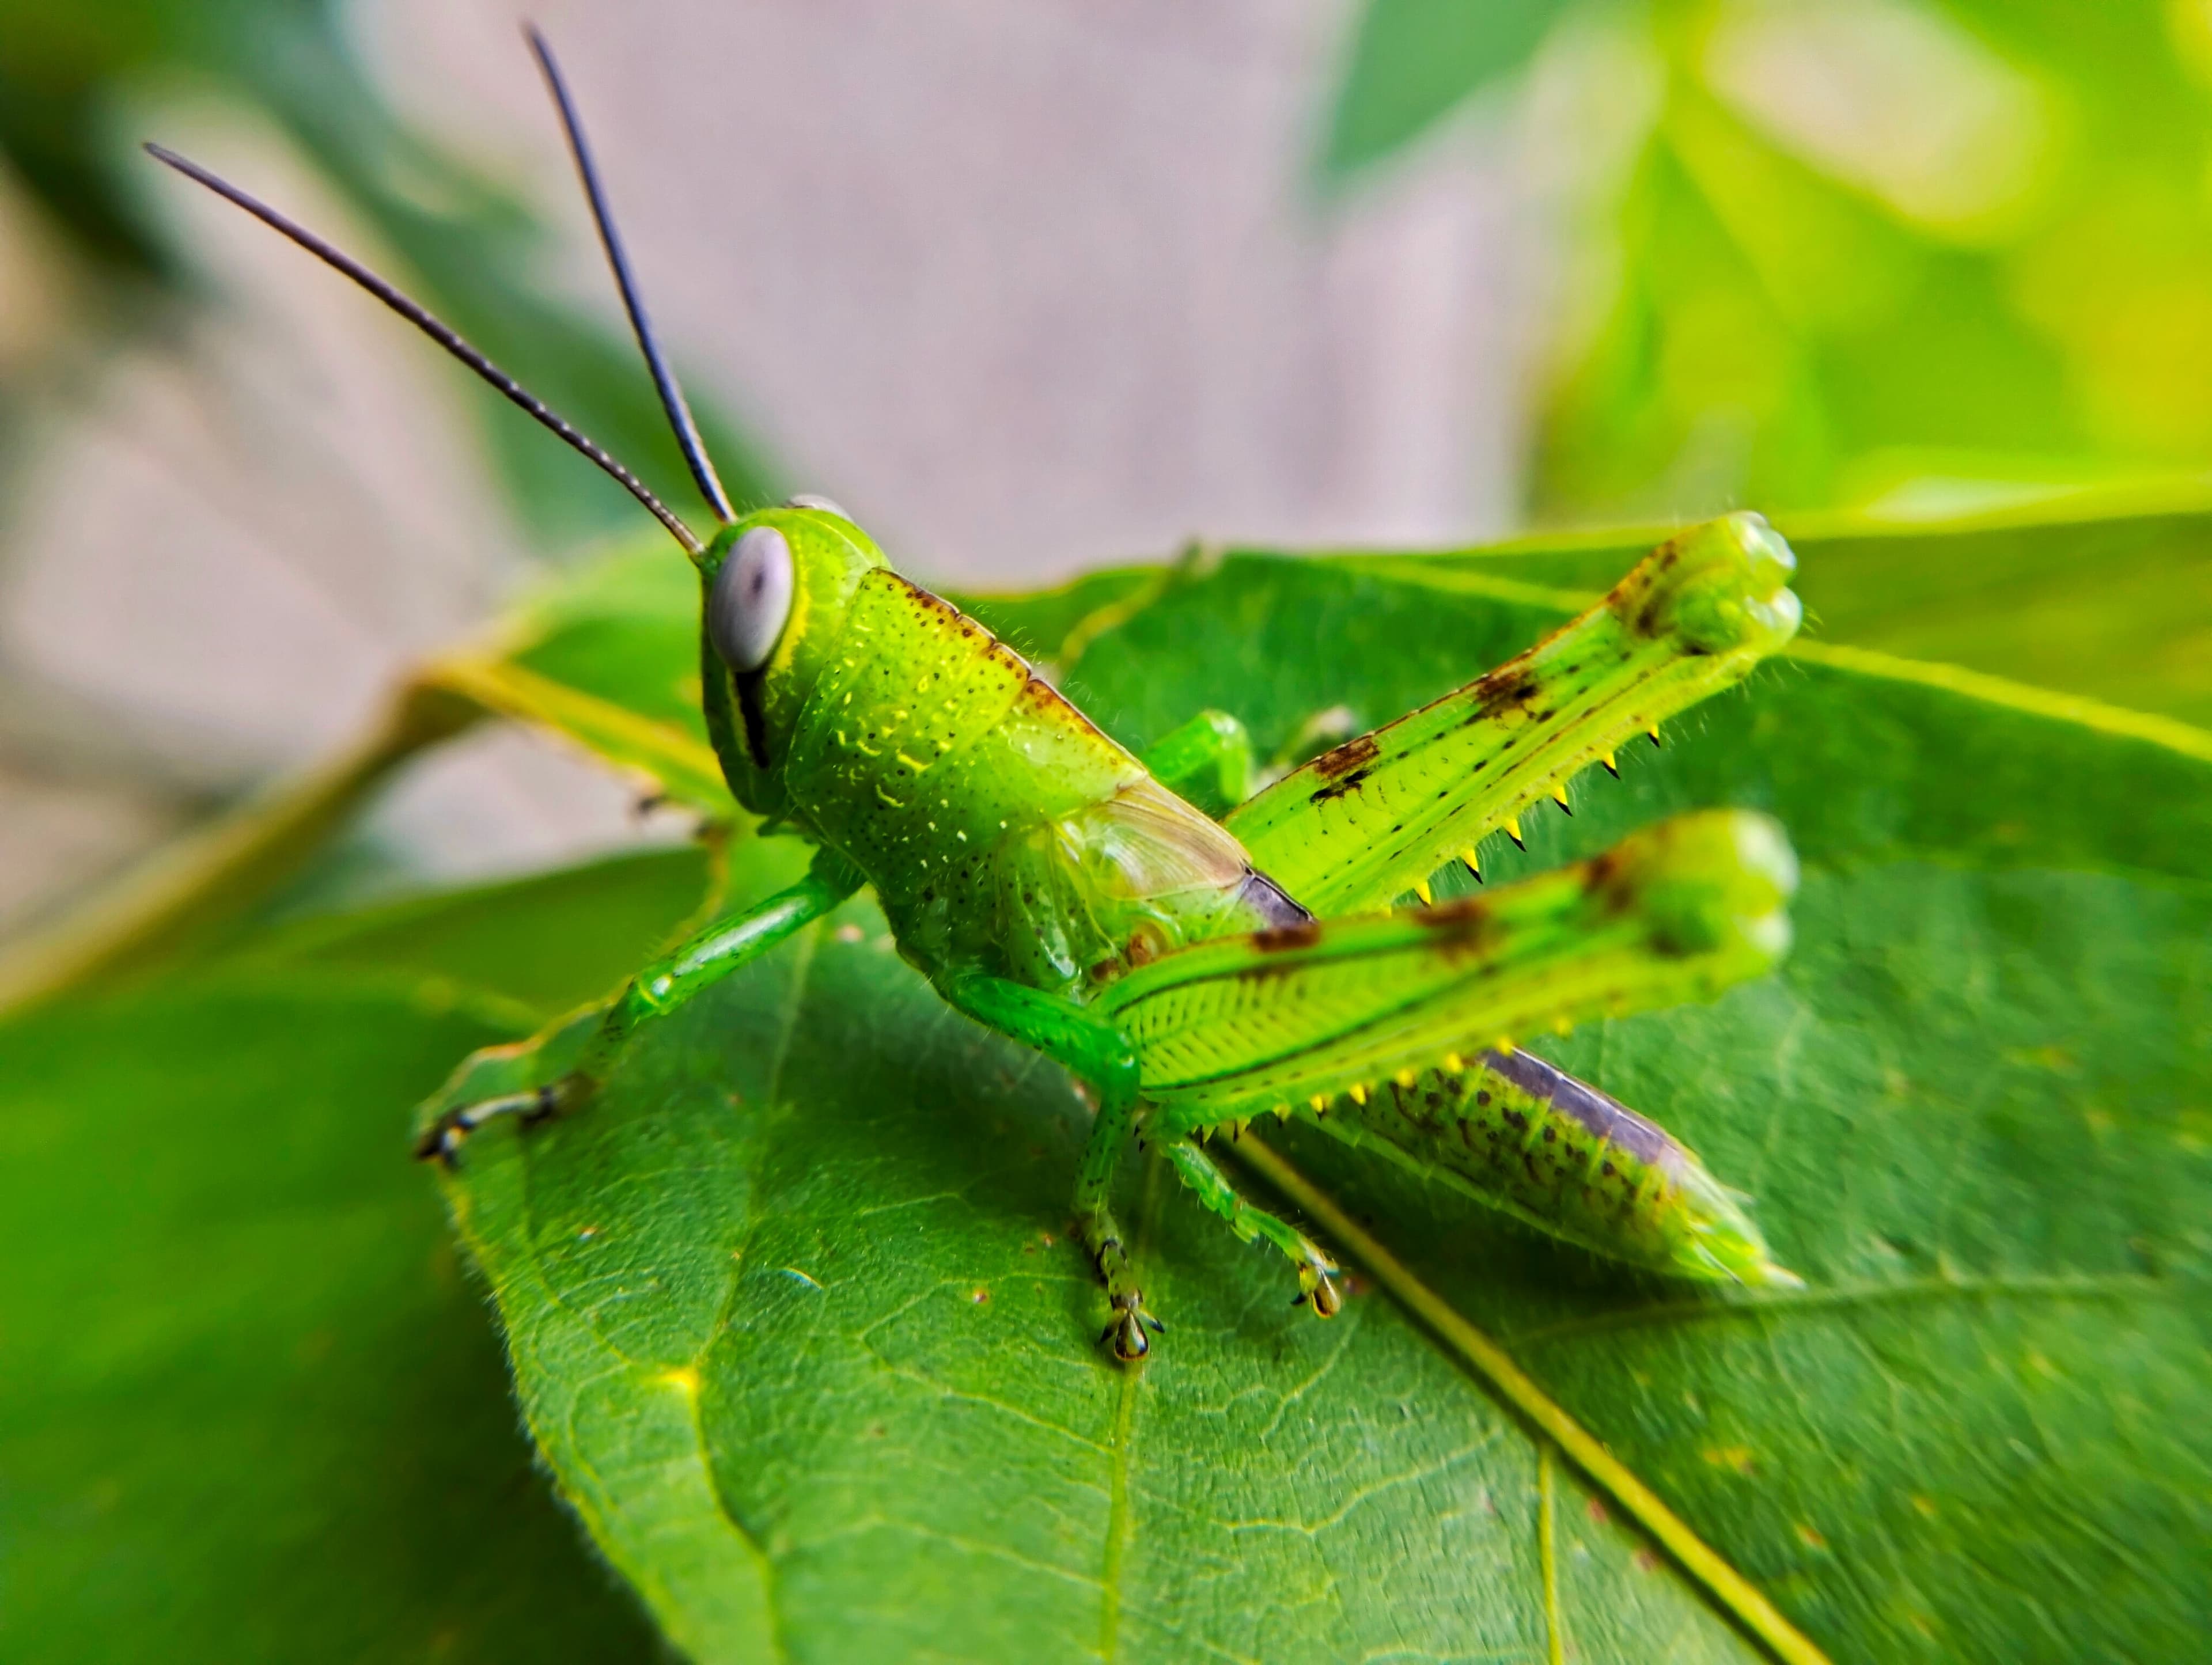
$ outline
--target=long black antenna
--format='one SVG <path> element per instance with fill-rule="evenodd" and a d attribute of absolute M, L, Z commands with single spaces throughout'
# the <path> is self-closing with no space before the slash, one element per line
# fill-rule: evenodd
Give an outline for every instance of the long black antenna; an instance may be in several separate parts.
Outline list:
<path fill-rule="evenodd" d="M 734 509 L 711 461 L 690 409 L 654 335 L 569 92 L 549 46 L 534 25 L 526 23 L 523 29 L 556 105 L 570 149 L 592 210 L 597 228 L 635 335 L 666 414 L 695 481 L 714 513 L 726 524 L 734 519 Z"/>
<path fill-rule="evenodd" d="M 705 548 L 695 533 L 629 469 L 544 404 L 433 313 L 360 262 L 224 179 L 158 144 L 149 143 L 143 147 L 153 157 L 239 206 L 348 277 L 422 331 L 512 402 L 623 486 L 645 507 L 653 513 L 695 560 L 703 556 Z"/>

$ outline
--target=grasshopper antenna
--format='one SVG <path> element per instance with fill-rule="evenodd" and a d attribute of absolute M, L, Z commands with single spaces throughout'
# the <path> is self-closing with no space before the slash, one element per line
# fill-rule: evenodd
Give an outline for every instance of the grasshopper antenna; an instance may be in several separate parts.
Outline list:
<path fill-rule="evenodd" d="M 160 144 L 148 143 L 143 149 L 155 159 L 233 203 L 348 277 L 416 327 L 513 403 L 617 482 L 665 526 L 696 562 L 704 555 L 704 547 L 698 537 L 629 469 L 527 390 L 442 320 L 367 266 L 238 186 Z"/>
<path fill-rule="evenodd" d="M 626 310 L 672 428 L 699 489 L 719 519 L 726 525 L 735 518 L 733 507 L 714 466 L 688 403 L 660 348 L 647 313 L 574 102 L 549 45 L 534 25 L 525 23 L 523 30 L 557 107 L 572 155 Z"/>

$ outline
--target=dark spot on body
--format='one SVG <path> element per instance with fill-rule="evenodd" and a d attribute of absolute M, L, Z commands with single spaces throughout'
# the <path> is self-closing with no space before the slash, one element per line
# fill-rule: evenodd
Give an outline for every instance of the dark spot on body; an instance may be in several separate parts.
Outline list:
<path fill-rule="evenodd" d="M 1269 928 L 1290 927 L 1312 924 L 1313 915 L 1266 875 L 1250 868 L 1237 889 L 1237 901 L 1255 911 Z"/>
<path fill-rule="evenodd" d="M 1255 933 L 1251 939 L 1254 946 L 1261 952 L 1273 953 L 1310 947 L 1320 941 L 1323 932 L 1318 923 L 1310 921 L 1275 927 Z"/>
<path fill-rule="evenodd" d="M 1369 771 L 1359 770 L 1323 786 L 1310 795 L 1310 803 L 1320 804 L 1346 795 L 1357 790 L 1368 777 Z"/>
<path fill-rule="evenodd" d="M 1449 963 L 1456 967 L 1470 960 L 1480 960 L 1496 942 L 1498 929 L 1497 919 L 1486 897 L 1468 897 L 1401 915 L 1437 934 L 1437 945 Z M 1478 980 L 1492 975 L 1496 968 L 1476 968 Z"/>
<path fill-rule="evenodd" d="M 1616 851 L 1608 851 L 1586 862 L 1583 878 L 1583 887 L 1585 896 L 1604 896 L 1615 908 L 1625 907 L 1631 899 L 1632 886 L 1626 881 L 1631 877 Z"/>

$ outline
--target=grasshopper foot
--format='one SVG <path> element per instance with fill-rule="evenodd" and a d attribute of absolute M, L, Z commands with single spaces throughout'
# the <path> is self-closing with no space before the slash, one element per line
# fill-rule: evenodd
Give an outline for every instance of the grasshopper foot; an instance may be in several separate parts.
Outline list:
<path fill-rule="evenodd" d="M 1165 1327 L 1143 1308 L 1140 1292 L 1132 1290 L 1112 1297 L 1114 1316 L 1100 1336 L 1102 1345 L 1110 1342 L 1117 1358 L 1127 1364 L 1139 1362 L 1149 1355 L 1152 1343 L 1146 1331 L 1164 1334 Z"/>
<path fill-rule="evenodd" d="M 1145 1310 L 1141 1292 L 1135 1285 L 1128 1258 L 1110 1218 L 1101 1211 L 1086 1220 L 1086 1236 L 1092 1239 L 1095 1264 L 1108 1294 L 1112 1315 L 1100 1338 L 1102 1345 L 1110 1344 L 1116 1357 L 1125 1364 L 1137 1363 L 1149 1355 L 1152 1343 L 1146 1332 L 1164 1334 L 1164 1327 Z"/>
<path fill-rule="evenodd" d="M 524 1130 L 533 1127 L 575 1106 L 589 1096 L 592 1083 L 578 1073 L 526 1091 L 513 1093 L 455 1107 L 444 1112 L 418 1137 L 412 1152 L 417 1160 L 435 1160 L 450 1168 L 454 1164 L 459 1148 L 475 1131 L 493 1120 L 512 1115 Z"/>
<path fill-rule="evenodd" d="M 1299 1274 L 1300 1293 L 1293 1298 L 1292 1305 L 1310 1304 L 1316 1316 L 1322 1319 L 1333 1318 L 1342 1310 L 1342 1297 L 1331 1275 L 1335 1268 L 1310 1263 L 1302 1267 Z"/>

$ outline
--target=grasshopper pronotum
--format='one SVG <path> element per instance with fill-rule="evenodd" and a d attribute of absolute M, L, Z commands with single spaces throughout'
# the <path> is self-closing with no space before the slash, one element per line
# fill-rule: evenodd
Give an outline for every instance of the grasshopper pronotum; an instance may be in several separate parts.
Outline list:
<path fill-rule="evenodd" d="M 447 1109 L 422 1134 L 417 1153 L 447 1160 L 487 1121 L 574 1113 L 588 1102 L 631 1034 L 871 885 L 904 955 L 956 1009 L 1058 1060 L 1095 1091 L 1098 1109 L 1075 1188 L 1075 1215 L 1111 1309 L 1104 1338 L 1124 1361 L 1145 1357 L 1155 1330 L 1109 1203 L 1113 1173 L 1133 1133 L 1158 1143 L 1176 1175 L 1241 1236 L 1281 1250 L 1314 1314 L 1340 1310 L 1330 1258 L 1304 1234 L 1240 1196 L 1199 1140 L 1263 1114 L 1314 1115 L 1331 1132 L 1441 1177 L 1549 1232 L 1626 1261 L 1688 1277 L 1789 1283 L 1737 1200 L 1664 1130 L 1512 1044 L 1512 1035 L 1704 997 L 1771 967 L 1785 948 L 1795 864 L 1779 827 L 1747 812 L 1690 813 L 1632 835 L 1602 857 L 1466 901 L 1431 906 L 1429 878 L 1475 847 L 1587 766 L 1746 672 L 1793 635 L 1800 619 L 1788 546 L 1755 515 L 1735 514 L 1692 530 L 1654 552 L 1594 609 L 1504 666 L 1248 794 L 1249 743 L 1233 718 L 1201 713 L 1140 758 L 1115 744 L 984 627 L 896 573 L 873 540 L 832 502 L 808 496 L 740 515 L 728 501 L 644 316 L 574 112 L 550 52 L 532 33 L 641 348 L 717 529 L 703 541 L 633 475 L 392 285 L 237 187 L 155 146 L 156 157 L 232 200 L 368 289 L 627 488 L 678 541 L 701 574 L 704 717 L 736 800 L 815 844 L 808 877 L 756 908 L 718 922 L 629 981 L 576 1066 L 528 1091 Z M 1201 783 L 1234 806 L 1218 822 L 1172 789 Z"/>

